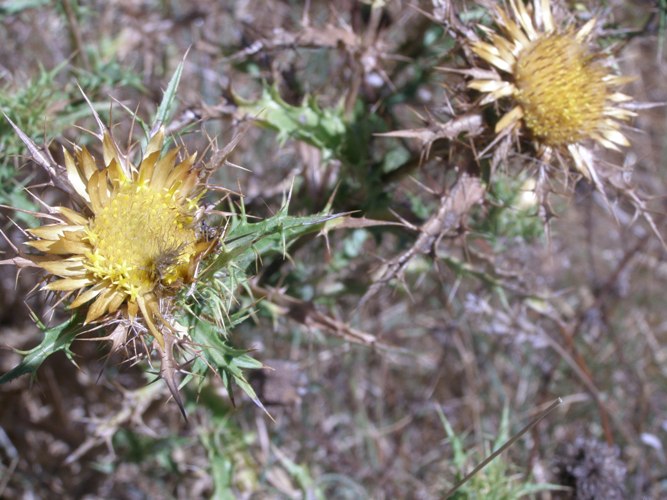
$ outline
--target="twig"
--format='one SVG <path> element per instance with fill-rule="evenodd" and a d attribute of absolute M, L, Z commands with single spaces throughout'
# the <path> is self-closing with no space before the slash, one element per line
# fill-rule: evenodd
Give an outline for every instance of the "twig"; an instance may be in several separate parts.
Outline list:
<path fill-rule="evenodd" d="M 10 463 L 5 472 L 0 479 L 0 496 L 2 496 L 9 483 L 10 480 L 19 462 L 19 455 L 15 447 L 2 427 L 0 427 L 0 445 L 5 451 L 10 460 Z"/>
<path fill-rule="evenodd" d="M 304 301 L 283 293 L 276 289 L 252 284 L 252 292 L 256 299 L 264 298 L 285 310 L 285 314 L 294 320 L 310 328 L 320 328 L 348 342 L 388 351 L 400 352 L 401 348 L 386 344 L 377 339 L 374 335 L 354 328 L 349 325 L 319 311 L 312 302 Z"/>
<path fill-rule="evenodd" d="M 77 51 L 76 56 L 80 61 L 85 70 L 91 72 L 91 67 L 88 55 L 85 50 L 85 46 L 78 21 L 70 3 L 69 0 L 62 0 L 62 4 L 70 30 L 71 37 Z"/>
<path fill-rule="evenodd" d="M 385 264 L 379 274 L 361 300 L 357 309 L 361 309 L 379 290 L 382 286 L 400 275 L 414 256 L 429 253 L 438 239 L 456 230 L 459 226 L 463 218 L 473 206 L 481 202 L 484 198 L 485 190 L 483 185 L 479 178 L 463 174 L 450 191 L 441 197 L 439 210 L 420 228 L 421 233 L 418 239 L 410 249 Z"/>

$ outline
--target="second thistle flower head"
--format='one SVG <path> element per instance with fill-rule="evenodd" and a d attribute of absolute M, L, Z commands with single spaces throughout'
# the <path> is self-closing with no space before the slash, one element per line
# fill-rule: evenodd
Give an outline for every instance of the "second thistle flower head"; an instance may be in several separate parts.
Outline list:
<path fill-rule="evenodd" d="M 488 41 L 477 41 L 472 44 L 473 51 L 492 66 L 492 70 L 475 73 L 476 78 L 469 82 L 469 87 L 485 93 L 483 104 L 507 97 L 513 99 L 514 105 L 496 124 L 496 133 L 506 133 L 524 127 L 538 146 L 546 150 L 569 151 L 578 169 L 587 176 L 594 176 L 586 141 L 595 141 L 605 147 L 615 149 L 630 144 L 620 130 L 621 121 L 629 119 L 634 113 L 619 106 L 631 98 L 615 90 L 628 79 L 614 75 L 589 51 L 588 44 L 595 22 L 594 18 L 576 31 L 570 27 L 562 29 L 556 26 L 552 13 L 550 0 L 533 0 L 531 12 L 521 0 L 509 0 L 509 11 L 497 7 L 495 15 L 499 32 L 483 27 Z"/>

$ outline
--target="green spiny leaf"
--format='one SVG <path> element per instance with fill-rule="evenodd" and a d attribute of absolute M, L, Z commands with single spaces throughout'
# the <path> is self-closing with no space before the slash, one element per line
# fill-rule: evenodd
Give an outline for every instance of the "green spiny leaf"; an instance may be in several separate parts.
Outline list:
<path fill-rule="evenodd" d="M 297 217 L 287 215 L 287 210 L 285 206 L 275 215 L 258 223 L 248 223 L 247 220 L 237 219 L 232 222 L 231 228 L 224 242 L 224 249 L 210 266 L 208 273 L 213 273 L 233 262 L 239 268 L 245 269 L 259 257 L 263 257 L 272 253 L 285 252 L 292 243 L 304 235 L 321 231 L 327 221 L 340 217 L 340 215 L 332 215 L 320 214 L 312 216 Z M 200 278 L 206 280 L 206 273 Z"/>
<path fill-rule="evenodd" d="M 69 347 L 75 338 L 81 331 L 81 322 L 77 319 L 77 315 L 73 315 L 70 319 L 63 323 L 54 327 L 44 330 L 44 337 L 42 341 L 39 345 L 28 351 L 22 353 L 24 357 L 20 364 L 8 372 L 0 376 L 0 384 L 9 382 L 18 377 L 29 373 L 34 374 L 41 365 L 48 357 L 57 352 L 64 350 L 70 355 Z"/>
<path fill-rule="evenodd" d="M 182 74 L 185 60 L 187 52 L 182 60 L 178 65 L 167 86 L 153 122 L 150 134 L 151 137 L 157 133 L 157 132 L 163 124 L 168 122 L 170 117 L 173 112 L 173 105 Z"/>
<path fill-rule="evenodd" d="M 344 120 L 342 107 L 332 108 L 321 108 L 311 96 L 307 97 L 300 106 L 293 106 L 284 101 L 275 87 L 265 86 L 260 98 L 255 101 L 246 101 L 234 95 L 240 114 L 253 118 L 264 126 L 277 131 L 280 142 L 284 142 L 289 138 L 302 141 L 315 146 L 323 152 L 323 160 L 326 161 L 338 156 L 346 136 L 346 125 Z"/>
<path fill-rule="evenodd" d="M 222 338 L 214 325 L 200 321 L 190 329 L 190 334 L 194 343 L 200 351 L 200 357 L 195 362 L 192 372 L 205 372 L 210 366 L 218 370 L 233 400 L 233 390 L 231 385 L 232 381 L 241 388 L 256 405 L 266 411 L 263 405 L 243 374 L 243 369 L 259 369 L 263 366 L 260 361 L 255 360 L 245 351 L 233 348 Z"/>

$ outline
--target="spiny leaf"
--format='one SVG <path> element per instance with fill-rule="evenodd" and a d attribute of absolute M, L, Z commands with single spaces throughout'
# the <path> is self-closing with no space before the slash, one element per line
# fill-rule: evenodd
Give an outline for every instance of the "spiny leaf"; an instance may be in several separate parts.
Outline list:
<path fill-rule="evenodd" d="M 194 372 L 205 372 L 209 366 L 218 370 L 233 401 L 233 389 L 231 385 L 232 381 L 241 388 L 256 405 L 266 411 L 263 405 L 243 374 L 243 369 L 259 369 L 263 367 L 262 363 L 254 359 L 245 351 L 234 348 L 222 339 L 214 326 L 200 321 L 190 330 L 192 339 L 200 350 L 200 355 L 205 359 L 197 359 L 193 367 Z"/>
<path fill-rule="evenodd" d="M 300 217 L 288 216 L 287 203 L 273 216 L 257 223 L 249 223 L 247 218 L 241 214 L 233 219 L 221 252 L 199 277 L 199 291 L 193 302 L 187 305 L 191 324 L 189 330 L 193 343 L 199 350 L 200 358 L 195 361 L 193 372 L 205 372 L 210 366 L 219 372 L 233 400 L 233 383 L 242 389 L 255 404 L 266 411 L 244 374 L 244 370 L 262 368 L 262 363 L 254 359 L 245 351 L 233 348 L 225 339 L 230 323 L 239 322 L 249 314 L 248 309 L 242 309 L 230 317 L 226 315 L 233 304 L 228 301 L 239 287 L 247 286 L 248 275 L 253 271 L 247 269 L 259 258 L 275 253 L 286 253 L 288 247 L 300 237 L 322 231 L 328 222 L 342 216 L 323 214 Z M 201 318 L 213 318 L 220 326 L 216 326 Z"/>
<path fill-rule="evenodd" d="M 178 65 L 168 84 L 163 96 L 162 100 L 158 108 L 150 133 L 151 137 L 157 133 L 157 132 L 164 123 L 167 123 L 169 118 L 173 111 L 173 105 L 180 80 L 182 75 L 185 59 L 187 56 L 187 51 L 182 60 Z"/>
<path fill-rule="evenodd" d="M 224 249 L 212 264 L 210 272 L 214 272 L 232 262 L 240 268 L 246 268 L 255 261 L 258 256 L 262 257 L 272 253 L 285 252 L 294 241 L 307 234 L 317 233 L 322 230 L 326 222 L 342 216 L 321 214 L 301 217 L 288 216 L 286 208 L 272 217 L 256 223 L 249 223 L 245 220 L 237 219 L 232 222 L 232 226 L 224 242 Z M 205 275 L 202 279 L 206 279 Z"/>
<path fill-rule="evenodd" d="M 246 101 L 234 95 L 234 99 L 242 116 L 252 118 L 264 126 L 277 131 L 279 140 L 283 142 L 290 138 L 305 142 L 316 147 L 322 151 L 324 162 L 339 155 L 346 136 L 346 126 L 343 116 L 344 111 L 342 107 L 332 108 L 321 108 L 311 96 L 305 98 L 301 106 L 293 106 L 284 101 L 275 87 L 265 86 L 260 98 L 255 101 Z"/>
<path fill-rule="evenodd" d="M 81 322 L 75 314 L 72 318 L 61 324 L 44 331 L 44 337 L 41 343 L 33 349 L 23 353 L 24 357 L 20 364 L 8 372 L 0 376 L 0 384 L 9 382 L 20 376 L 28 373 L 33 374 L 49 356 L 59 351 L 64 350 L 69 353 L 69 348 L 74 339 L 81 331 Z"/>

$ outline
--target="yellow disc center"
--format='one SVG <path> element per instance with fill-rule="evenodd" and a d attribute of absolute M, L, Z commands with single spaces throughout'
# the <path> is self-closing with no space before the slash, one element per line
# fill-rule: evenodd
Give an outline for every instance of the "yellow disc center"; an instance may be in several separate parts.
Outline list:
<path fill-rule="evenodd" d="M 583 139 L 590 138 L 597 128 L 604 115 L 607 87 L 603 80 L 606 75 L 605 69 L 593 62 L 583 46 L 575 39 L 574 35 L 565 33 L 546 36 L 535 41 L 518 56 L 514 73 L 516 86 L 518 90 L 517 98 L 524 112 L 524 122 L 534 135 L 547 145 L 557 147 L 575 143 Z"/>
<path fill-rule="evenodd" d="M 98 279 L 110 281 L 133 298 L 151 291 L 158 285 L 169 285 L 184 279 L 187 275 L 190 259 L 194 255 L 196 238 L 193 223 L 193 213 L 174 192 L 153 190 L 150 186 L 128 183 L 119 187 L 105 207 L 96 214 L 87 232 L 87 236 L 94 249 L 88 257 L 88 267 Z"/>

